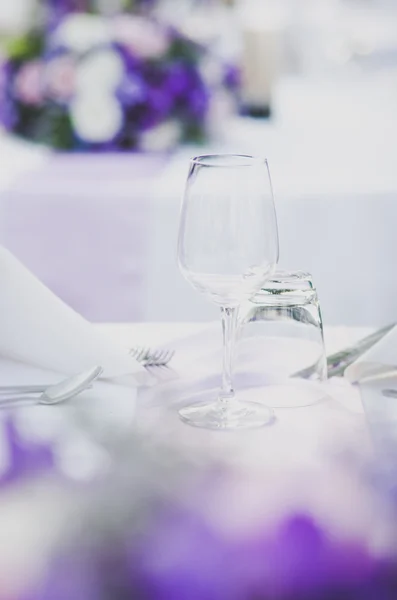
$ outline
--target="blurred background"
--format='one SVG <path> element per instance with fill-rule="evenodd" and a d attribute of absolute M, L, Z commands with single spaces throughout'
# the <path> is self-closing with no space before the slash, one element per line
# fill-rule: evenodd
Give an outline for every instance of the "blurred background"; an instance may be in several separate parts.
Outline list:
<path fill-rule="evenodd" d="M 158 321 L 205 320 L 217 317 L 216 309 L 190 288 L 177 271 L 176 246 L 180 205 L 190 156 L 212 152 L 232 152 L 263 155 L 268 157 L 275 191 L 279 223 L 282 268 L 310 270 L 318 289 L 325 324 L 381 326 L 397 319 L 397 278 L 394 267 L 397 243 L 397 3 L 392 0 L 15 0 L 0 4 L 1 69 L 0 74 L 0 243 L 7 247 L 64 300 L 92 321 Z"/>

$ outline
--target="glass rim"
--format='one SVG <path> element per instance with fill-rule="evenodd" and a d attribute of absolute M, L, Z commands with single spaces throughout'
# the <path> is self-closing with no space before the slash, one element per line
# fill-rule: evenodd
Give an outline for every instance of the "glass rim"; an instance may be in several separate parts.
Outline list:
<path fill-rule="evenodd" d="M 209 167 L 227 168 L 246 167 L 251 167 L 257 165 L 263 165 L 268 166 L 268 160 L 263 157 L 241 154 L 236 154 L 226 153 L 224 154 L 211 154 L 201 155 L 191 158 L 191 164 L 200 166 Z"/>

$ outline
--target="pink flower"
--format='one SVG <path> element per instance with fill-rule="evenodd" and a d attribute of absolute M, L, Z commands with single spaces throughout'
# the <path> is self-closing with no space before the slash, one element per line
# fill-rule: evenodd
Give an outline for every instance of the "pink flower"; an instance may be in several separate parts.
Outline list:
<path fill-rule="evenodd" d="M 162 56 L 167 52 L 170 42 L 169 36 L 166 30 L 157 23 L 138 16 L 123 15 L 113 19 L 113 38 L 118 42 L 128 47 L 133 54 L 143 58 L 158 58 Z"/>
<path fill-rule="evenodd" d="M 72 57 L 67 55 L 55 58 L 49 62 L 46 68 L 46 86 L 48 95 L 52 98 L 58 101 L 69 101 L 74 94 L 76 82 L 76 72 L 75 63 Z"/>
<path fill-rule="evenodd" d="M 42 61 L 34 60 L 23 65 L 17 73 L 14 82 L 14 92 L 17 99 L 26 104 L 33 105 L 40 105 L 43 101 L 44 96 L 43 92 L 44 74 L 44 65 Z"/>

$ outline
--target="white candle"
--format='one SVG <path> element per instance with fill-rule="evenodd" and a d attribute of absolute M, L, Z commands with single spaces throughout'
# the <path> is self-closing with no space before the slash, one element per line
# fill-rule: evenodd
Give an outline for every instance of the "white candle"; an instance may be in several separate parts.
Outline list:
<path fill-rule="evenodd" d="M 284 48 L 286 25 L 285 13 L 267 3 L 251 2 L 242 6 L 240 12 L 241 18 L 242 42 L 243 102 L 247 107 L 257 109 L 264 109 L 270 106 L 272 89 L 276 80 L 284 68 L 285 56 Z"/>

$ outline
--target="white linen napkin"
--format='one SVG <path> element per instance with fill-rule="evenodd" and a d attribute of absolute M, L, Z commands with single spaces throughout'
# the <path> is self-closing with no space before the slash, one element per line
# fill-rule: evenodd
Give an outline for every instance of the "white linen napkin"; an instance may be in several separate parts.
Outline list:
<path fill-rule="evenodd" d="M 390 332 L 360 357 L 351 365 L 345 371 L 345 378 L 352 383 L 364 382 L 379 379 L 389 378 L 397 375 L 397 327 L 394 327 Z"/>
<path fill-rule="evenodd" d="M 42 283 L 5 248 L 0 247 L 0 358 L 67 375 L 72 375 L 96 365 L 102 366 L 104 370 L 103 378 L 110 378 L 129 375 L 131 384 L 143 385 L 154 380 L 135 359 L 128 355 L 128 349 L 119 346 L 109 339 L 73 310 L 65 304 Z"/>

